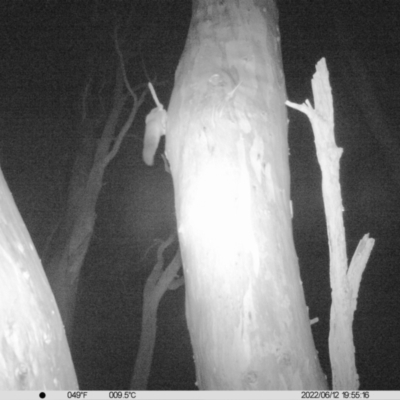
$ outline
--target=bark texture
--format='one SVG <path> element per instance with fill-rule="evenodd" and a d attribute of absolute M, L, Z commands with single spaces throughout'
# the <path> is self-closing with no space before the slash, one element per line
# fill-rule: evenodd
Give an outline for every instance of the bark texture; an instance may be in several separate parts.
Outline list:
<path fill-rule="evenodd" d="M 52 292 L 38 256 L 25 225 L 17 209 L 3 175 L 0 170 L 0 390 L 78 390 L 78 385 L 62 321 Z"/>
<path fill-rule="evenodd" d="M 174 182 L 177 222 L 186 286 L 186 313 L 196 364 L 197 383 L 200 389 L 233 390 L 325 389 L 326 381 L 321 370 L 314 345 L 293 242 L 291 220 L 285 83 L 282 69 L 277 10 L 273 1 L 224 1 L 198 0 L 193 2 L 193 14 L 186 46 L 176 73 L 175 85 L 168 112 L 167 153 Z"/>

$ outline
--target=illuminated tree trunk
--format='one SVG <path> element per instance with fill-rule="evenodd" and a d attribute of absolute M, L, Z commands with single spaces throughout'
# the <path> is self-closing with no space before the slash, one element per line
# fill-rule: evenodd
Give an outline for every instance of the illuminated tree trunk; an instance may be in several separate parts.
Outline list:
<path fill-rule="evenodd" d="M 326 381 L 321 370 L 314 345 L 292 235 L 289 176 L 285 82 L 282 69 L 277 11 L 273 0 L 258 1 L 256 5 L 249 1 L 194 0 L 192 20 L 186 46 L 176 73 L 176 79 L 168 113 L 167 152 L 174 183 L 178 231 L 186 285 L 186 313 L 196 365 L 197 383 L 200 389 L 246 390 L 285 389 L 325 389 Z"/>
<path fill-rule="evenodd" d="M 3 175 L 0 170 L 0 390 L 76 390 L 78 386 L 73 364 L 61 319 L 56 303 L 40 261 L 25 225 L 17 209 Z"/>

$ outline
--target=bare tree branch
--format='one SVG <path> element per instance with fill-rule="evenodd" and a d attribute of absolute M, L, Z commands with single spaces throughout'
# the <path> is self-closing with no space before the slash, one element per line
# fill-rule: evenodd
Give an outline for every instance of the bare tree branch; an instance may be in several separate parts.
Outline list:
<path fill-rule="evenodd" d="M 134 103 L 138 102 L 137 101 L 137 96 L 135 92 L 132 89 L 128 80 L 126 73 L 124 62 L 123 55 L 120 49 L 117 35 L 118 27 L 116 26 L 114 30 L 114 38 L 115 48 L 120 60 L 120 64 L 125 84 L 126 87 L 129 92 L 134 100 Z"/>
<path fill-rule="evenodd" d="M 136 115 L 137 111 L 141 105 L 144 101 L 147 91 L 145 90 L 141 94 L 139 99 L 136 101 L 128 118 L 120 132 L 117 136 L 114 144 L 111 150 L 106 157 L 104 161 L 105 161 L 106 165 L 114 158 L 119 149 L 123 139 L 130 128 Z"/>

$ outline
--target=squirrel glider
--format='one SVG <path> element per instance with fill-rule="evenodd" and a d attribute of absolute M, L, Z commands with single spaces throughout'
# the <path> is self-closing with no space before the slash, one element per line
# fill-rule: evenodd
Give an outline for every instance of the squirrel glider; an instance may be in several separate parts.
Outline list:
<path fill-rule="evenodd" d="M 148 166 L 152 166 L 154 163 L 154 158 L 161 136 L 165 135 L 166 131 L 167 117 L 167 113 L 163 106 L 159 101 L 155 92 L 153 85 L 149 82 L 148 86 L 152 94 L 154 100 L 157 106 L 149 112 L 149 113 L 146 117 L 146 126 L 144 138 L 143 155 L 143 160 Z"/>

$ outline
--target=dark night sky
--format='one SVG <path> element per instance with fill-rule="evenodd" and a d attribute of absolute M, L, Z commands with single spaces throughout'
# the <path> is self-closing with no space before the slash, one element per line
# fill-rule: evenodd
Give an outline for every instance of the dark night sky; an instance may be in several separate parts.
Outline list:
<path fill-rule="evenodd" d="M 165 83 L 157 89 L 161 101 L 167 106 L 172 89 L 174 73 L 183 49 L 190 20 L 191 2 L 182 0 L 148 1 L 3 1 L 0 16 L 0 165 L 40 256 L 59 215 L 77 146 L 77 127 L 83 89 L 90 76 L 96 83 L 91 110 L 99 110 L 99 92 L 106 107 L 111 96 L 107 83 L 115 55 L 111 34 L 116 23 L 125 24 L 133 3 L 137 4 L 129 23 L 123 48 L 137 51 L 127 69 L 132 85 L 148 81 L 145 74 Z M 320 57 L 327 59 L 334 100 L 337 144 L 345 149 L 340 166 L 349 259 L 362 235 L 369 232 L 377 241 L 362 280 L 354 327 L 357 365 L 362 390 L 400 390 L 400 271 L 399 186 L 391 176 L 391 167 L 355 98 L 347 62 L 335 34 L 334 15 L 350 23 L 350 41 L 367 68 L 376 97 L 397 142 L 400 122 L 400 3 L 396 1 L 335 1 L 279 0 L 283 61 L 288 98 L 299 103 L 312 96 L 310 80 Z M 109 167 L 98 205 L 95 235 L 84 266 L 72 351 L 81 389 L 94 390 L 126 389 L 130 380 L 140 332 L 140 312 L 143 283 L 154 261 L 154 251 L 144 258 L 146 248 L 157 238 L 166 238 L 174 227 L 174 215 L 172 183 L 159 156 L 155 168 L 144 167 L 140 156 L 144 116 L 154 106 L 148 97 L 119 154 Z M 318 168 L 311 129 L 304 115 L 290 109 L 289 140 L 295 239 L 310 317 L 319 317 L 320 322 L 312 327 L 324 372 L 330 375 L 327 348 L 330 300 L 328 251 Z M 194 366 L 184 313 L 184 287 L 167 294 L 160 304 L 157 340 L 149 389 L 195 390 Z"/>

